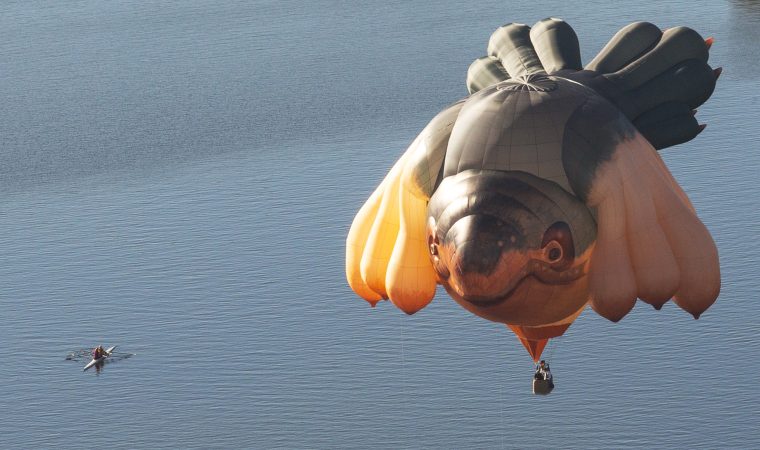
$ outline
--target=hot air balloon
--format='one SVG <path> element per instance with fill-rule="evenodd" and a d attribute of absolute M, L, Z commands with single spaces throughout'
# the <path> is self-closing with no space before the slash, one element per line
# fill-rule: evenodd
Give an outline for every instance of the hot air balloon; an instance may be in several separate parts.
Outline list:
<path fill-rule="evenodd" d="M 410 315 L 430 303 L 439 283 L 460 306 L 483 318 L 508 325 L 537 362 L 549 339 L 562 335 L 588 304 L 599 314 L 614 322 L 621 320 L 639 299 L 659 309 L 670 299 L 697 319 L 717 298 L 721 286 L 717 247 L 685 194 L 656 151 L 691 140 L 705 128 L 696 121 L 694 108 L 705 102 L 713 92 L 720 69 L 713 70 L 707 63 L 711 42 L 685 26 L 664 30 L 643 21 L 623 27 L 588 65 L 582 67 L 577 35 L 564 20 L 549 18 L 530 26 L 512 23 L 498 28 L 489 39 L 487 56 L 476 60 L 470 67 L 466 79 L 470 95 L 442 110 L 421 132 L 356 215 L 347 238 L 346 271 L 349 286 L 372 305 L 385 298 Z"/>

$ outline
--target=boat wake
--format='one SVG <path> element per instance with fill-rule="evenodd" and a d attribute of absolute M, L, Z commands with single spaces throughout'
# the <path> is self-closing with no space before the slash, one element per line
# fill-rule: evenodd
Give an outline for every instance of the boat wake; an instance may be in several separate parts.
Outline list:
<path fill-rule="evenodd" d="M 91 349 L 78 349 L 68 353 L 65 360 L 72 361 L 83 363 L 89 362 L 92 358 L 92 353 Z M 111 355 L 100 364 L 112 364 L 135 356 L 137 354 L 115 351 Z"/>

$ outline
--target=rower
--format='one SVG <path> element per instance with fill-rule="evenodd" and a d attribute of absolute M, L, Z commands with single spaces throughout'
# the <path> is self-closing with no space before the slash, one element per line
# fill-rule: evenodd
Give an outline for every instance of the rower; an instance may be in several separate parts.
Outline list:
<path fill-rule="evenodd" d="M 93 349 L 92 354 L 93 359 L 96 360 L 106 355 L 106 352 L 102 345 L 99 345 Z"/>
<path fill-rule="evenodd" d="M 548 364 L 546 364 L 545 360 L 541 360 L 539 364 L 537 365 L 534 377 L 541 380 L 551 380 L 551 374 L 550 369 Z"/>

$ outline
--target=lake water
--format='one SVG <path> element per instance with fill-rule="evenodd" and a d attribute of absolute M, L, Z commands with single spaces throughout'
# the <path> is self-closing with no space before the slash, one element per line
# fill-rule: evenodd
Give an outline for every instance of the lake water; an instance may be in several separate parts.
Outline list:
<path fill-rule="evenodd" d="M 0 5 L 0 320 L 0 448 L 732 448 L 760 447 L 760 358 L 757 266 L 759 259 L 760 94 L 755 71 L 760 55 L 760 4 L 751 1 L 653 2 L 624 6 L 607 2 L 455 2 L 121 1 L 8 1 Z M 405 147 L 439 109 L 466 94 L 464 79 L 469 62 L 483 54 L 490 32 L 507 21 L 531 23 L 548 16 L 563 17 L 577 30 L 586 62 L 616 30 L 634 20 L 650 20 L 664 28 L 684 24 L 716 39 L 710 62 L 725 69 L 716 92 L 698 114 L 710 126 L 694 141 L 665 151 L 665 161 L 692 199 L 719 246 L 724 287 L 717 303 L 697 322 L 670 303 L 658 313 L 642 303 L 618 325 L 588 311 L 547 351 L 558 385 L 549 397 L 531 395 L 532 362 L 515 337 L 503 327 L 466 313 L 441 291 L 429 307 L 410 318 L 386 302 L 373 310 L 351 292 L 344 279 L 344 239 L 354 214 Z M 67 356 L 98 343 L 116 346 L 121 357 L 98 372 L 81 370 L 86 358 L 67 360 Z"/>

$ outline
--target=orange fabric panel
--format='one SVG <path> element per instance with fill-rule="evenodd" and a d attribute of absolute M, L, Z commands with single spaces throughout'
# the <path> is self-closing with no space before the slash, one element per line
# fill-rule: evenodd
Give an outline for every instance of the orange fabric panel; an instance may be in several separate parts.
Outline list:
<path fill-rule="evenodd" d="M 515 334 L 536 363 L 539 360 L 544 349 L 548 343 L 549 339 L 561 336 L 569 327 L 571 323 L 552 325 L 541 327 L 534 327 L 514 325 L 509 324 L 507 325 Z"/>
<path fill-rule="evenodd" d="M 563 335 L 570 325 L 569 322 L 568 324 L 564 324 L 540 327 L 535 327 L 512 325 L 507 325 L 520 339 L 534 340 L 538 340 L 554 338 Z"/>
<path fill-rule="evenodd" d="M 529 340 L 521 338 L 520 337 L 520 341 L 526 349 L 531 356 L 534 362 L 538 362 L 544 349 L 548 343 L 548 339 L 536 340 Z"/>

